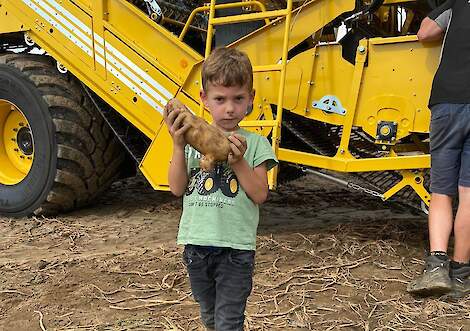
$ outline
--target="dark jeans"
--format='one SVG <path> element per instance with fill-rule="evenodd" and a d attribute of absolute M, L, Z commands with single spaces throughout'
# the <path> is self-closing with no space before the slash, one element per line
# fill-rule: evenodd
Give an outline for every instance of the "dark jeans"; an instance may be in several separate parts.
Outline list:
<path fill-rule="evenodd" d="M 470 187 L 470 104 L 438 104 L 431 107 L 430 149 L 431 159 L 431 192 L 443 194 L 451 196 L 456 194 L 458 190 L 458 186 Z"/>
<path fill-rule="evenodd" d="M 255 251 L 239 250 L 228 248 L 218 248 L 186 245 L 183 255 L 183 259 L 188 271 L 193 296 L 200 306 L 201 318 L 206 327 L 221 331 L 236 331 L 243 330 L 247 297 L 251 294 Z"/>

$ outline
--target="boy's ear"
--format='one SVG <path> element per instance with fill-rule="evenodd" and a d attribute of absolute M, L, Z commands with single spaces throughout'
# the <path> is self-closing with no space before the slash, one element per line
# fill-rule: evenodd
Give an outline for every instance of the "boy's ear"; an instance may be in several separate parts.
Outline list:
<path fill-rule="evenodd" d="M 250 94 L 250 101 L 247 109 L 246 112 L 245 116 L 249 115 L 253 110 L 253 106 L 255 94 L 255 90 L 253 89 Z"/>
<path fill-rule="evenodd" d="M 206 108 L 208 108 L 207 104 L 208 98 L 206 93 L 203 88 L 202 90 L 201 88 L 200 93 L 200 98 Z"/>
<path fill-rule="evenodd" d="M 253 106 L 254 98 L 256 93 L 254 89 L 253 89 L 250 94 L 250 102 L 251 106 Z"/>
<path fill-rule="evenodd" d="M 254 104 L 250 103 L 247 108 L 245 115 L 246 116 L 247 116 L 252 113 L 253 109 L 253 105 Z"/>

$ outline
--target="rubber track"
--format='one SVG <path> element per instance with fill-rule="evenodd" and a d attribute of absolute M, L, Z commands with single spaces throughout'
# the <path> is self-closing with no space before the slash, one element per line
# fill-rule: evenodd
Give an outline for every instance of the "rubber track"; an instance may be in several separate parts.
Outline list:
<path fill-rule="evenodd" d="M 0 61 L 17 69 L 37 87 L 49 109 L 54 124 L 57 144 L 57 170 L 52 188 L 43 204 L 33 214 L 50 215 L 71 210 L 85 205 L 91 202 L 117 178 L 120 173 L 121 167 L 125 159 L 125 151 L 97 110 L 75 77 L 69 74 L 65 75 L 59 73 L 49 57 L 22 54 L 9 55 L 2 56 Z"/>

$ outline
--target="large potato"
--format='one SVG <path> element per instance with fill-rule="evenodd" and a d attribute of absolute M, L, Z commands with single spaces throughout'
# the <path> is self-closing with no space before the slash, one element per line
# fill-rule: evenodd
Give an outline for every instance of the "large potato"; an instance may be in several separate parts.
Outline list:
<path fill-rule="evenodd" d="M 215 163 L 218 162 L 226 161 L 231 150 L 230 146 L 230 142 L 221 130 L 209 124 L 203 119 L 194 115 L 188 110 L 186 106 L 176 99 L 171 99 L 166 106 L 165 110 L 168 114 L 177 109 L 183 113 L 179 116 L 184 116 L 182 125 L 189 124 L 190 128 L 185 133 L 185 141 L 202 154 L 200 162 L 201 169 L 205 171 L 210 171 L 215 168 Z"/>

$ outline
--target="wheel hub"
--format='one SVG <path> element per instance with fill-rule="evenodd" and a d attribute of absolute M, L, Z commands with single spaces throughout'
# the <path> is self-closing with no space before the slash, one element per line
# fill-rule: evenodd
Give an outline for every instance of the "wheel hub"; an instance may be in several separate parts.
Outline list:
<path fill-rule="evenodd" d="M 34 141 L 29 124 L 26 118 L 19 108 L 14 104 L 6 100 L 0 100 L 0 137 L 4 139 L 0 139 L 0 163 L 2 166 L 0 169 L 0 184 L 7 185 L 14 185 L 20 183 L 26 177 L 30 170 L 33 162 L 34 152 Z"/>
<path fill-rule="evenodd" d="M 33 154 L 33 144 L 31 132 L 29 128 L 27 127 L 20 127 L 22 128 L 18 131 L 17 138 L 16 138 L 18 146 L 23 154 L 28 156 Z"/>

